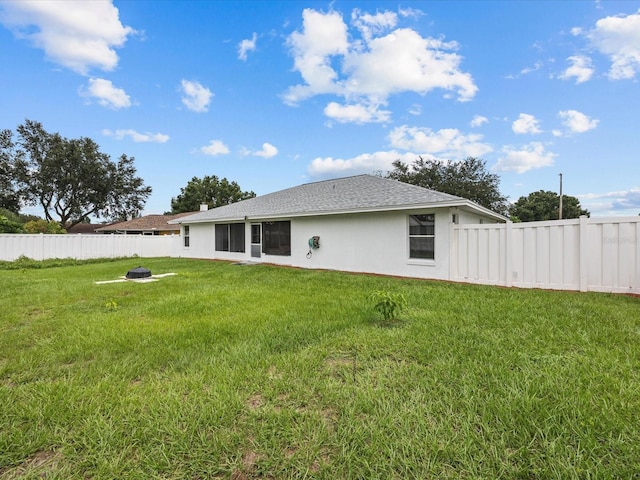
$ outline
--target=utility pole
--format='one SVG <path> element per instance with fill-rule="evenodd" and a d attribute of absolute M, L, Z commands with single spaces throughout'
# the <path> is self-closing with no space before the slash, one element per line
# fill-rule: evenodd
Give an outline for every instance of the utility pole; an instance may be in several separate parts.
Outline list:
<path fill-rule="evenodd" d="M 563 188 L 562 181 L 563 175 L 561 172 L 559 175 L 560 180 L 560 184 L 559 205 L 559 220 L 562 220 L 563 210 Z"/>

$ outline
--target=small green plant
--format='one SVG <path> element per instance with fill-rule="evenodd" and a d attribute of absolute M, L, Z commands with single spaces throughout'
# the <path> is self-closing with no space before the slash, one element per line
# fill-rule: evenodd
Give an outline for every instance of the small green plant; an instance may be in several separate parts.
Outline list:
<path fill-rule="evenodd" d="M 374 304 L 374 308 L 378 313 L 382 314 L 383 318 L 388 321 L 396 318 L 399 313 L 407 306 L 407 301 L 405 297 L 402 293 L 393 293 L 379 290 L 372 293 L 369 298 Z"/>
<path fill-rule="evenodd" d="M 105 308 L 109 311 L 115 311 L 118 307 L 118 305 L 116 301 L 114 300 L 110 300 L 105 303 Z"/>

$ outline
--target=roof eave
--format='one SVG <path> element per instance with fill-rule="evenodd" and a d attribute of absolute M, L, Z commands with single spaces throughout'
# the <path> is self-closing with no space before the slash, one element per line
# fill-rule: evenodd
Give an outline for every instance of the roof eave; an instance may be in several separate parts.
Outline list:
<path fill-rule="evenodd" d="M 294 218 L 320 216 L 340 215 L 413 210 L 437 208 L 466 207 L 470 209 L 499 221 L 505 221 L 509 219 L 499 214 L 466 199 L 457 199 L 440 202 L 435 202 L 420 204 L 412 204 L 394 205 L 353 209 L 306 212 L 280 212 L 273 214 L 266 215 L 244 216 L 232 216 L 226 217 L 195 219 L 188 222 L 188 217 L 170 221 L 171 224 L 191 224 L 206 223 L 237 222 L 249 220 L 272 220 L 286 218 Z"/>

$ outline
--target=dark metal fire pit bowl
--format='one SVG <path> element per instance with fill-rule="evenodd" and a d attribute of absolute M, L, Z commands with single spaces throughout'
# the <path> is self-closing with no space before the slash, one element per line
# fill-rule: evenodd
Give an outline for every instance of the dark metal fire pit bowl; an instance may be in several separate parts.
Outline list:
<path fill-rule="evenodd" d="M 143 267 L 139 266 L 139 267 L 129 270 L 126 275 L 126 279 L 137 279 L 148 278 L 152 276 L 151 271 Z"/>

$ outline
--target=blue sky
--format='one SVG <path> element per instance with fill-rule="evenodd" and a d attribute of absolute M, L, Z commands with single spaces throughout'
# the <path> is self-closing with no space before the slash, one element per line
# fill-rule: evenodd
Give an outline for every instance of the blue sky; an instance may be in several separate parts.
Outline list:
<path fill-rule="evenodd" d="M 0 128 L 14 129 L 26 119 L 40 121 L 46 130 L 71 138 L 91 137 L 115 160 L 123 153 L 135 157 L 138 174 L 154 189 L 143 213 L 163 213 L 191 178 L 215 175 L 237 181 L 243 189 L 263 194 L 303 183 L 335 177 L 389 170 L 396 158 L 411 163 L 416 157 L 459 160 L 471 155 L 485 159 L 489 169 L 501 177 L 500 190 L 513 201 L 536 190 L 558 190 L 561 172 L 565 194 L 576 196 L 594 216 L 640 214 L 640 1 L 476 1 L 282 1 L 16 1 L 0 1 Z"/>

